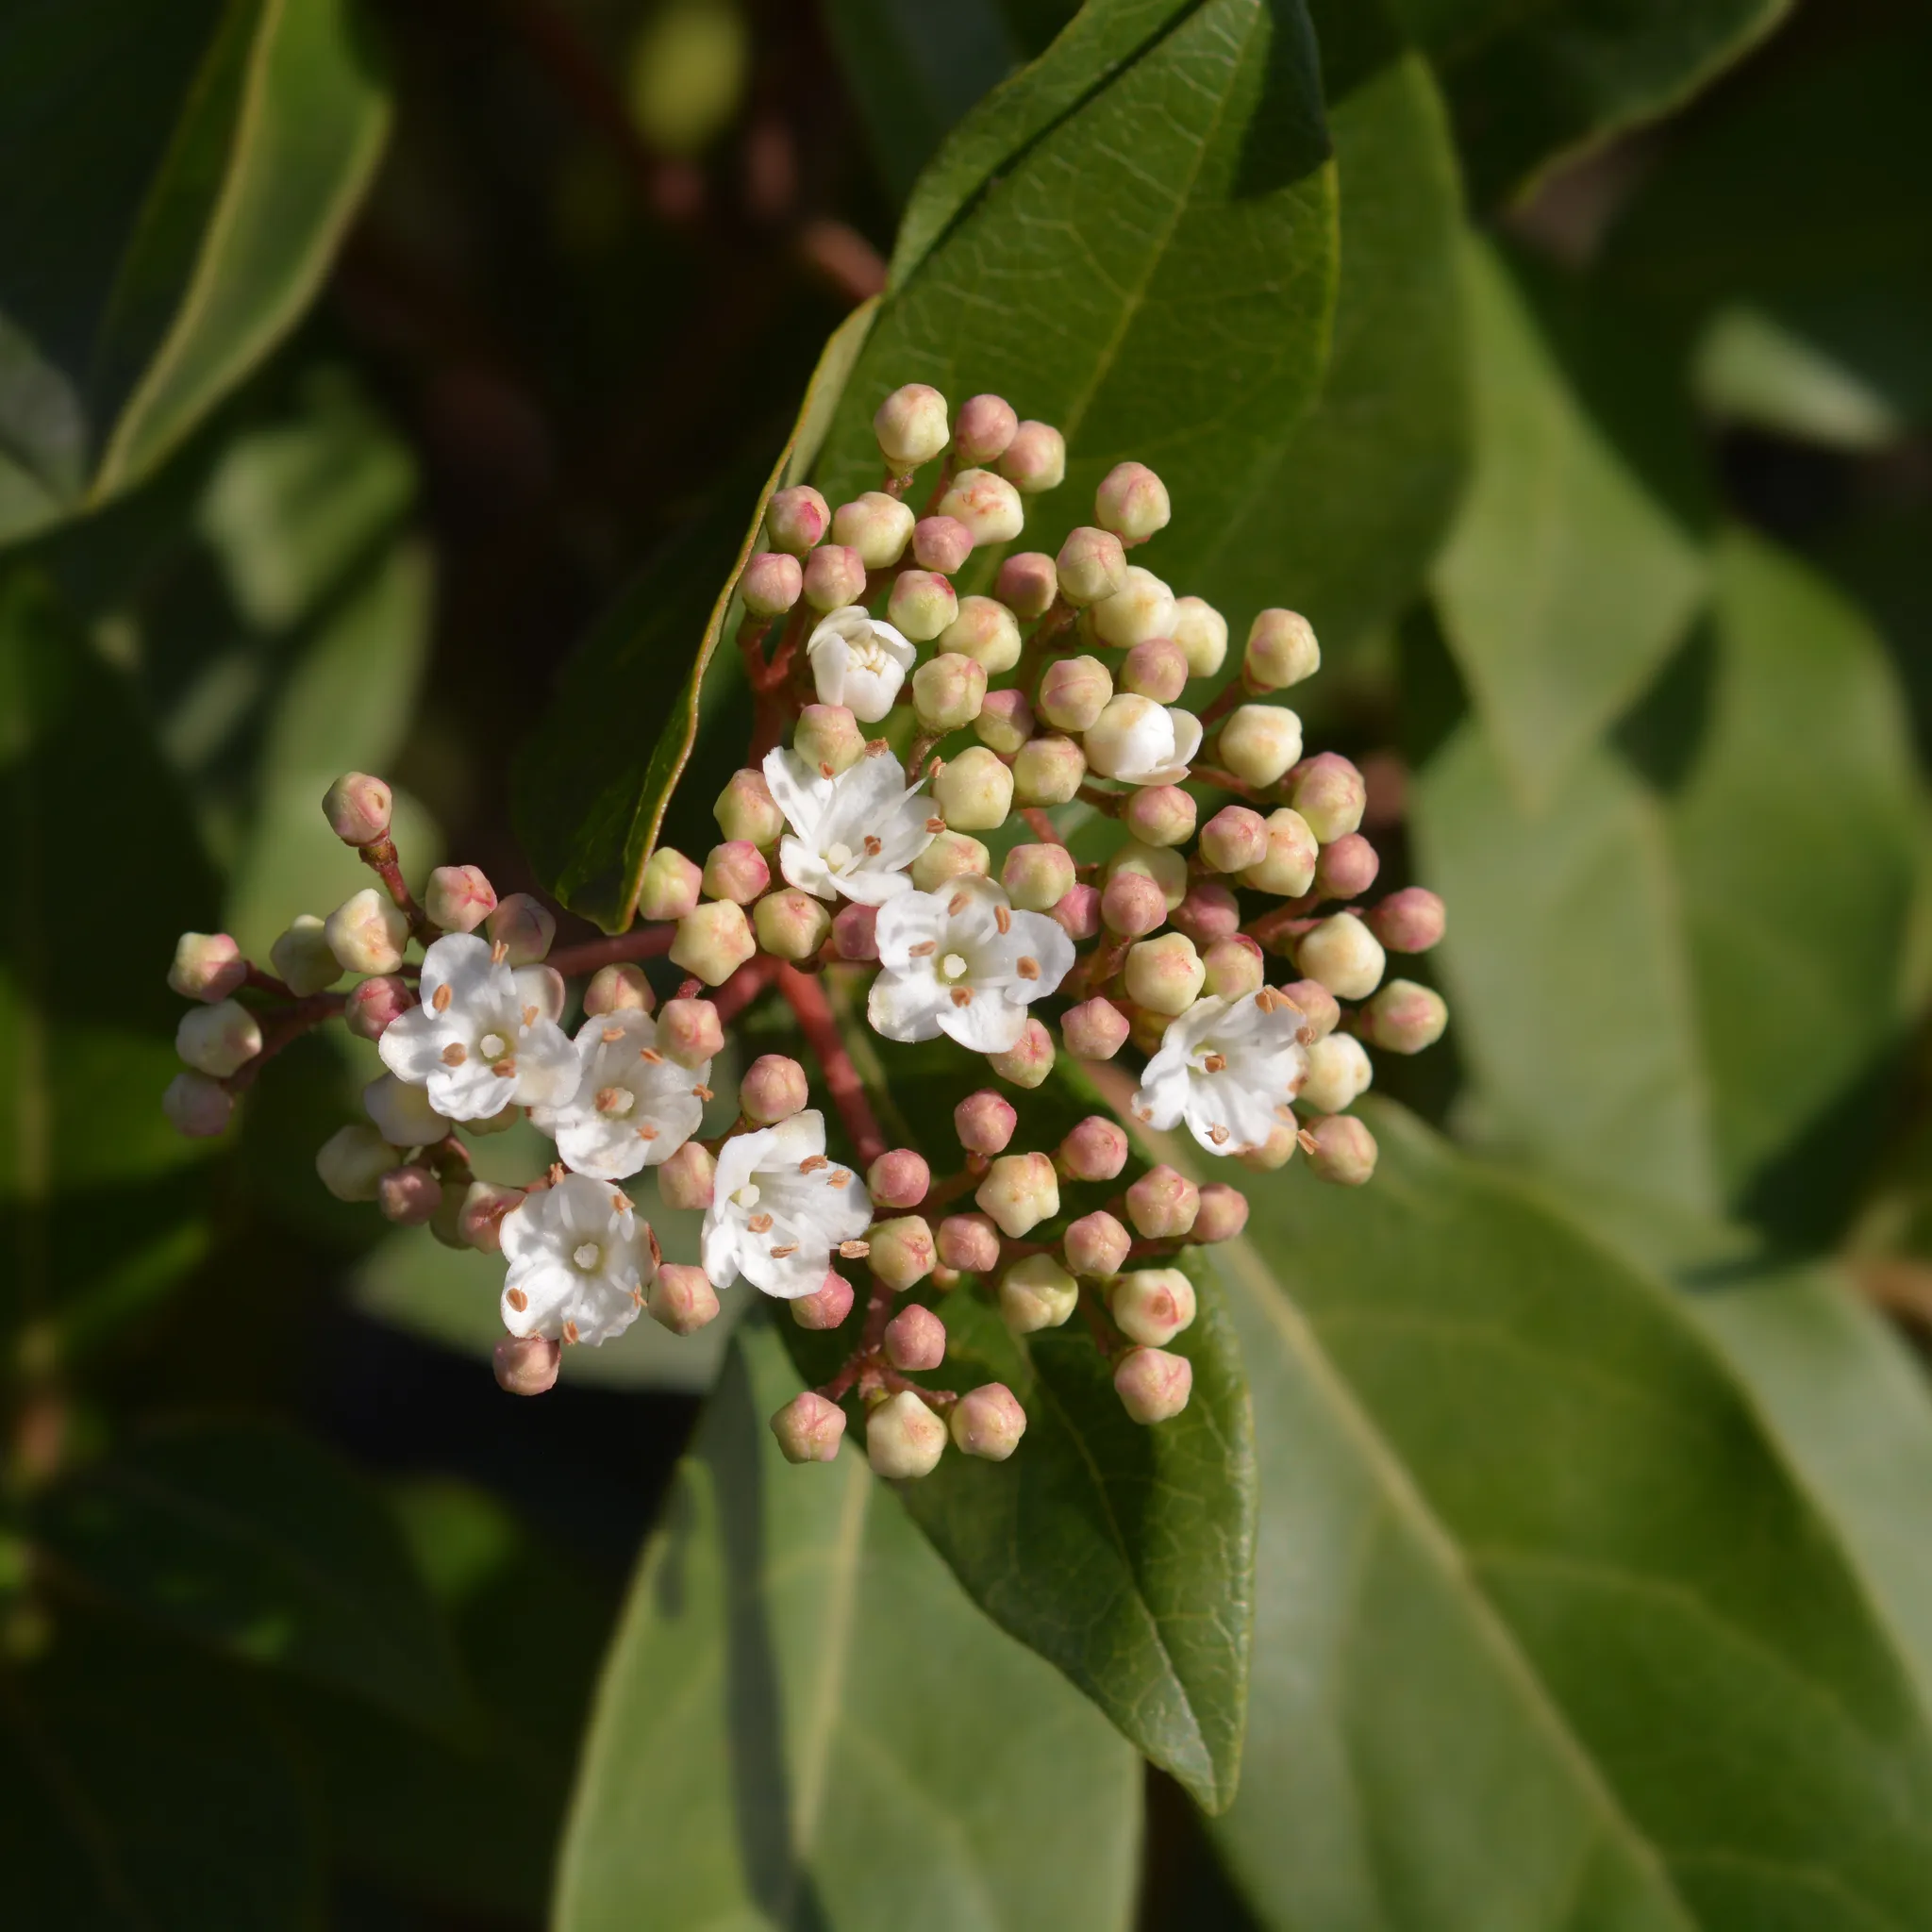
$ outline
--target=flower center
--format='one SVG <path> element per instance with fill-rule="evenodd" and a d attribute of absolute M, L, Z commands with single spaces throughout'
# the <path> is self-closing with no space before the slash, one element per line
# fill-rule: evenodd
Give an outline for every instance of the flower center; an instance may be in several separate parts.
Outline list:
<path fill-rule="evenodd" d="M 506 1041 L 501 1034 L 493 1031 L 483 1035 L 478 1041 L 478 1051 L 486 1060 L 494 1060 L 504 1056 L 508 1049 Z"/>
<path fill-rule="evenodd" d="M 579 1270 L 587 1273 L 593 1272 L 599 1267 L 602 1257 L 600 1246 L 596 1242 L 585 1241 L 573 1250 L 572 1261 Z"/>
<path fill-rule="evenodd" d="M 734 1192 L 731 1197 L 735 1205 L 746 1209 L 754 1208 L 759 1201 L 761 1191 L 754 1182 L 748 1182 Z"/>
<path fill-rule="evenodd" d="M 956 952 L 945 954 L 940 963 L 940 976 L 949 982 L 957 981 L 966 976 L 970 966 L 963 956 Z"/>
<path fill-rule="evenodd" d="M 855 855 L 850 847 L 842 842 L 834 842 L 825 851 L 824 855 L 827 866 L 834 872 L 842 872 L 851 862 Z"/>
<path fill-rule="evenodd" d="M 854 668 L 872 674 L 882 674 L 890 660 L 889 655 L 881 643 L 872 637 L 868 636 L 852 645 Z"/>
<path fill-rule="evenodd" d="M 595 1096 L 594 1105 L 599 1114 L 621 1118 L 629 1114 L 635 1105 L 636 1095 L 631 1090 L 621 1086 L 610 1086 L 600 1090 Z"/>

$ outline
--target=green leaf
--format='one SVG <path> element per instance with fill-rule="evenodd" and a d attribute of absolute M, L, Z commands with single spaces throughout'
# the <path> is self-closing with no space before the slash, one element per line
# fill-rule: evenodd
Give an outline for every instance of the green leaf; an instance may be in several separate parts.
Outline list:
<path fill-rule="evenodd" d="M 1130 1924 L 1139 1836 L 1139 1763 L 1082 1698 L 978 1616 L 851 1445 L 830 1466 L 793 1469 L 779 1457 L 764 1418 L 799 1387 L 775 1337 L 762 1324 L 741 1330 L 692 1451 L 680 1468 L 663 1526 L 646 1549 L 605 1670 L 558 1870 L 556 1932 L 635 1927 L 643 1900 L 654 1926 L 797 1924 L 849 1929 L 912 1922 L 939 1932 L 994 1924 L 1041 1924 L 1083 1932 Z"/>
<path fill-rule="evenodd" d="M 92 507 L 147 475 L 286 333 L 307 307 L 375 166 L 388 121 L 387 96 L 364 19 L 346 0 L 119 0 L 83 14 L 54 0 L 30 0 L 0 27 L 0 163 L 13 178 L 42 183 L 0 224 L 0 541 Z"/>
<path fill-rule="evenodd" d="M 341 1686 L 425 1725 L 448 1724 L 463 1715 L 464 1693 L 446 1635 L 379 1498 L 357 1472 L 301 1435 L 249 1424 L 206 1424 L 157 1432 L 60 1483 L 39 1508 L 36 1533 L 67 1568 L 113 1603 L 246 1658 Z"/>
<path fill-rule="evenodd" d="M 1393 0 L 1399 16 L 1436 65 L 1448 95 L 1474 201 L 1484 207 L 1518 190 L 1551 161 L 1637 123 L 1666 114 L 1745 52 L 1785 16 L 1790 0 L 1546 0 L 1527 8 L 1499 0 Z"/>
<path fill-rule="evenodd" d="M 519 838 L 540 877 L 559 902 L 611 932 L 623 931 L 633 919 L 644 864 L 658 838 L 672 792 L 698 740 L 701 700 L 712 704 L 730 678 L 722 664 L 708 694 L 706 673 L 736 611 L 735 584 L 756 543 L 770 493 L 807 474 L 874 313 L 870 302 L 853 312 L 828 341 L 778 463 L 758 491 L 748 526 L 735 489 L 715 498 L 696 526 L 647 568 L 569 661 L 539 731 L 520 748 L 513 771 L 513 803 Z M 666 720 L 652 737 L 647 722 L 661 716 Z"/>
<path fill-rule="evenodd" d="M 1249 1240 L 1222 1252 L 1256 1400 L 1263 1497 L 1248 1763 L 1240 1798 L 1212 1829 L 1266 1923 L 1285 1927 L 1374 1924 L 1418 1932 L 1469 1928 L 1844 1928 L 1919 1924 L 1932 1907 L 1932 1738 L 1909 1666 L 1858 1568 L 1858 1553 L 1795 1476 L 1766 1417 L 1677 1299 L 1509 1178 L 1484 1170 L 1392 1108 L 1374 1108 L 1382 1165 L 1365 1193 L 1324 1188 L 1297 1166 L 1252 1191 Z"/>

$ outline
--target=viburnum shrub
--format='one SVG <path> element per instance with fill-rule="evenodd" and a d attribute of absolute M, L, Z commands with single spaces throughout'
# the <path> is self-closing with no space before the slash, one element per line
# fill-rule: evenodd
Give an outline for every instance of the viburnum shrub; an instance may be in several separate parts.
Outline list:
<path fill-rule="evenodd" d="M 1377 875 L 1363 774 L 1340 756 L 1307 753 L 1298 715 L 1275 697 L 1319 670 L 1316 636 L 1291 609 L 1262 609 L 1232 667 L 1226 618 L 1128 559 L 1172 515 L 1167 488 L 1148 466 L 1121 462 L 1056 551 L 1015 552 L 1029 497 L 1062 481 L 1063 438 L 989 394 L 961 407 L 914 383 L 877 410 L 882 485 L 834 509 L 808 485 L 777 491 L 741 583 L 739 646 L 756 700 L 752 744 L 714 808 L 722 840 L 700 860 L 662 846 L 649 858 L 633 931 L 556 950 L 553 916 L 527 894 L 498 895 L 475 866 L 438 867 L 419 902 L 403 877 L 382 779 L 350 773 L 329 789 L 323 809 L 378 880 L 326 916 L 299 918 L 257 965 L 226 935 L 183 935 L 169 980 L 188 999 L 166 1110 L 185 1134 L 216 1134 L 268 1059 L 303 1031 L 335 1019 L 375 1044 L 387 1070 L 315 1158 L 329 1191 L 505 1260 L 497 1380 L 517 1394 L 549 1390 L 564 1346 L 610 1342 L 644 1311 L 679 1335 L 706 1325 L 739 1283 L 787 1302 L 804 1328 L 839 1329 L 865 1291 L 858 1337 L 838 1372 L 771 1419 L 791 1461 L 834 1457 L 857 1398 L 873 1468 L 900 1479 L 929 1474 L 947 1447 L 996 1461 L 1015 1453 L 1027 1418 L 1002 1383 L 956 1393 L 919 1381 L 945 1358 L 946 1327 L 908 1291 L 987 1291 L 1018 1334 L 1083 1320 L 1132 1419 L 1157 1424 L 1187 1407 L 1191 1365 L 1166 1346 L 1195 1319 L 1195 1291 L 1176 1254 L 1241 1231 L 1244 1197 L 1158 1164 L 1093 1210 L 1062 1222 L 1061 1182 L 1112 1182 L 1127 1167 L 1128 1129 L 1096 1113 L 1047 1146 L 1027 1134 L 1027 1101 L 1062 1054 L 1091 1063 L 1133 1056 L 1132 1123 L 1189 1132 L 1205 1155 L 1268 1171 L 1301 1154 L 1323 1180 L 1359 1186 L 1374 1173 L 1374 1137 L 1348 1109 L 1373 1079 L 1372 1052 L 1418 1053 L 1441 1037 L 1447 1009 L 1433 989 L 1388 974 L 1388 955 L 1424 952 L 1443 934 L 1441 901 L 1415 887 L 1367 904 Z M 827 970 L 865 978 L 865 1020 L 887 1041 L 938 1041 L 984 1059 L 990 1081 L 955 1108 L 958 1167 L 936 1176 L 919 1153 L 887 1144 L 821 981 Z M 771 995 L 788 1004 L 843 1137 L 835 1142 L 800 1061 L 768 1053 L 748 1065 L 725 1132 L 699 1134 L 728 1025 Z M 557 1160 L 519 1188 L 475 1179 L 466 1141 L 524 1119 L 555 1141 Z M 649 1174 L 667 1208 L 704 1210 L 700 1265 L 669 1264 L 632 1189 Z M 1052 814 L 1076 802 L 1119 823 L 1107 857 L 1077 863 Z M 980 551 L 999 558 L 993 595 L 958 595 L 950 579 Z M 663 956 L 686 975 L 661 1007 L 639 962 Z M 1178 702 L 1194 682 L 1223 682 L 1198 711 Z M 996 870 L 988 840 L 1024 827 Z M 923 517 L 907 501 L 935 463 Z"/>

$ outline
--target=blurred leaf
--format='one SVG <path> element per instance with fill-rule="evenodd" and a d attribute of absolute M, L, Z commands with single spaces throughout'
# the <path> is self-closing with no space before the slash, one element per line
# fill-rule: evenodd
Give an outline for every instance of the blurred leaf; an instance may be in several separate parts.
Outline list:
<path fill-rule="evenodd" d="M 698 525 L 647 568 L 569 661 L 539 729 L 520 748 L 513 770 L 513 802 L 519 837 L 536 871 L 557 900 L 612 933 L 625 929 L 633 918 L 643 867 L 658 839 L 670 795 L 695 745 L 706 669 L 736 616 L 736 580 L 758 538 L 770 493 L 807 473 L 875 310 L 870 303 L 854 311 L 827 341 L 779 462 L 759 491 L 747 528 L 740 501 L 727 492 L 715 497 Z"/>
<path fill-rule="evenodd" d="M 1850 451 L 1875 450 L 1900 439 L 1907 425 L 1882 392 L 1763 310 L 1750 307 L 1727 307 L 1714 316 L 1697 344 L 1691 380 L 1700 406 L 1715 417 Z"/>
<path fill-rule="evenodd" d="M 0 29 L 0 164 L 24 190 L 0 215 L 0 541 L 93 506 L 150 472 L 287 331 L 307 306 L 374 167 L 387 125 L 387 99 L 364 21 L 342 0 L 121 0 L 83 11 L 52 0 L 26 0 Z"/>
<path fill-rule="evenodd" d="M 66 1568 L 117 1605 L 245 1657 L 343 1687 L 426 1725 L 448 1724 L 462 1716 L 464 1694 L 447 1637 L 379 1498 L 358 1472 L 291 1430 L 246 1424 L 203 1424 L 154 1433 L 61 1482 L 40 1507 L 36 1532 Z"/>
<path fill-rule="evenodd" d="M 1139 1833 L 1139 1766 L 1129 1749 L 1050 1670 L 992 1629 L 969 1604 L 851 1445 L 828 1467 L 791 1468 L 780 1458 L 763 1419 L 799 1386 L 769 1327 L 742 1329 L 658 1534 L 647 1548 L 605 1670 L 561 1854 L 553 1923 L 558 1932 L 636 1926 L 644 1899 L 654 1926 L 779 1924 L 861 1928 L 913 1921 L 931 1929 L 1030 1924 L 1078 1932 L 1130 1924 Z"/>
<path fill-rule="evenodd" d="M 1480 208 L 1505 198 L 1554 159 L 1625 127 L 1668 112 L 1721 72 L 1783 19 L 1790 0 L 1551 0 L 1527 8 L 1501 0 L 1393 0 L 1397 13 L 1438 68 L 1449 99 L 1473 199 Z"/>

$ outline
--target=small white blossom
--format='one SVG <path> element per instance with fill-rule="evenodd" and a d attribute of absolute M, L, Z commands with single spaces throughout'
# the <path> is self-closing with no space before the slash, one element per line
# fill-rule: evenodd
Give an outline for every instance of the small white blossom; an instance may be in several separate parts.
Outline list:
<path fill-rule="evenodd" d="M 820 703 L 846 706 L 859 721 L 874 722 L 886 718 L 916 657 L 915 646 L 893 625 L 872 617 L 861 605 L 850 605 L 830 611 L 815 628 L 808 641 L 807 652 Z"/>
<path fill-rule="evenodd" d="M 929 824 L 932 807 L 904 783 L 897 761 L 889 752 L 867 753 L 842 773 L 826 777 L 795 753 L 780 748 L 769 753 L 762 765 L 767 785 L 791 828 L 779 846 L 780 868 L 789 885 L 832 901 L 841 894 L 858 903 L 875 906 L 912 888 L 905 869 L 932 843 L 937 828 Z"/>
<path fill-rule="evenodd" d="M 391 1021 L 376 1042 L 383 1061 L 403 1081 L 426 1087 L 431 1106 L 449 1120 L 469 1121 L 494 1115 L 510 1104 L 556 1107 L 573 1098 L 580 1072 L 576 1051 L 550 1015 L 554 976 L 541 967 L 514 968 L 492 959 L 491 944 L 475 936 L 457 934 L 438 939 L 425 953 L 421 978 L 421 1003 Z"/>
<path fill-rule="evenodd" d="M 960 876 L 933 893 L 915 891 L 897 896 L 880 909 L 875 932 L 882 969 L 871 990 L 867 1011 L 874 1029 L 894 1041 L 923 1041 L 945 1034 L 974 1052 L 1009 1052 L 1025 1031 L 1027 1004 L 1054 992 L 1074 961 L 1074 944 L 1059 924 L 1043 914 L 1013 910 L 1004 891 L 985 878 Z"/>
<path fill-rule="evenodd" d="M 581 1072 L 573 1098 L 558 1107 L 532 1108 L 532 1123 L 556 1140 L 560 1158 L 574 1171 L 607 1181 L 621 1179 L 665 1160 L 688 1141 L 700 1124 L 712 1063 L 708 1059 L 691 1069 L 678 1064 L 658 1050 L 656 1021 L 640 1009 L 625 1009 L 588 1019 L 574 1042 Z"/>
<path fill-rule="evenodd" d="M 1124 693 L 1114 695 L 1082 739 L 1088 764 L 1101 775 L 1136 786 L 1170 785 L 1182 781 L 1200 747 L 1204 730 L 1197 716 L 1177 708 L 1163 706 L 1145 696 Z"/>
<path fill-rule="evenodd" d="M 702 1230 L 702 1266 L 715 1288 L 725 1288 L 741 1274 L 767 1294 L 792 1300 L 814 1292 L 823 1286 L 834 1247 L 862 1236 L 873 1213 L 866 1189 L 855 1173 L 826 1158 L 824 1116 L 807 1109 L 774 1126 L 730 1138 L 718 1153 L 712 1198 Z"/>
<path fill-rule="evenodd" d="M 1232 1155 L 1264 1144 L 1274 1127 L 1292 1123 L 1291 1104 L 1307 1075 L 1307 1051 L 1301 1037 L 1307 1025 L 1304 1014 L 1281 994 L 1267 987 L 1232 1002 L 1218 996 L 1203 998 L 1167 1026 L 1159 1050 L 1149 1061 L 1132 1104 L 1137 1118 L 1158 1130 L 1170 1129 L 1184 1120 L 1199 1144 L 1210 1154 Z"/>
<path fill-rule="evenodd" d="M 501 1222 L 501 1246 L 509 1264 L 501 1299 L 502 1317 L 509 1333 L 597 1345 L 624 1332 L 636 1319 L 657 1265 L 649 1225 L 637 1219 L 630 1198 L 608 1183 L 583 1174 L 567 1174 L 555 1185 L 527 1194 Z"/>

